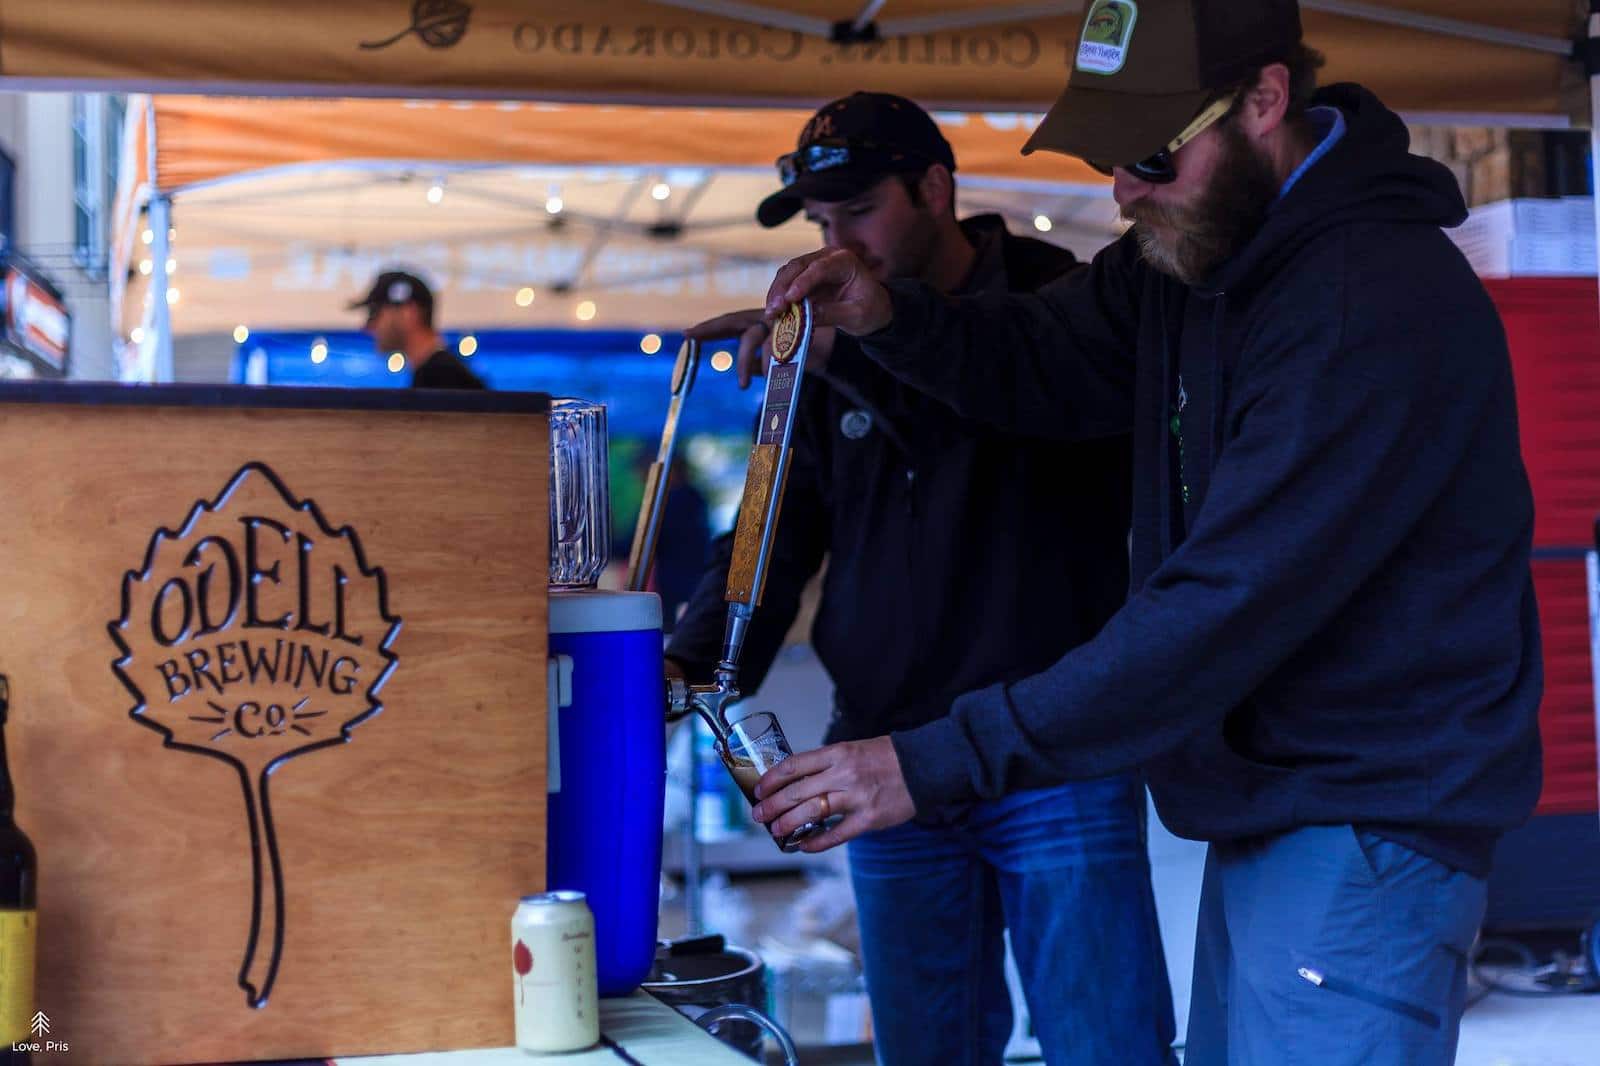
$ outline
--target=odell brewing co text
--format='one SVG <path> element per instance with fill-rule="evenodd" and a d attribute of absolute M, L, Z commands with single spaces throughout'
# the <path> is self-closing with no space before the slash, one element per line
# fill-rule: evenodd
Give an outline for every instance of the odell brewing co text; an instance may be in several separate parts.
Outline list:
<path fill-rule="evenodd" d="M 377 693 L 397 662 L 389 647 L 401 626 L 389 611 L 384 573 L 367 565 L 355 529 L 331 527 L 315 501 L 299 501 L 267 466 L 254 462 L 241 468 L 213 500 L 194 503 L 178 529 L 156 531 L 140 568 L 124 575 L 119 618 L 108 627 L 121 654 L 112 668 L 134 698 L 133 720 L 162 734 L 165 748 L 218 758 L 236 768 L 243 786 L 244 809 L 234 814 L 247 829 L 256 884 L 251 929 L 238 979 L 251 1007 L 264 1006 L 278 970 L 283 943 L 284 879 L 271 812 L 268 774 L 291 758 L 349 741 L 353 728 L 381 710 Z"/>

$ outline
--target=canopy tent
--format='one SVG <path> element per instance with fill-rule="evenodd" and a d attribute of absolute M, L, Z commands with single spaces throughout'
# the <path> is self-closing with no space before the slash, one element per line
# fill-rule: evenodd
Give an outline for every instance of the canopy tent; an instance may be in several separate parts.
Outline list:
<path fill-rule="evenodd" d="M 731 103 L 808 107 L 857 88 L 899 92 L 931 107 L 973 110 L 1039 110 L 1058 94 L 1072 53 L 1083 0 L 759 0 L 392 0 L 283 0 L 270 4 L 228 0 L 197 4 L 187 0 L 51 0 L 45 3 L 11 0 L 0 7 L 0 75 L 16 87 L 95 84 L 123 89 L 536 99 L 680 104 Z M 1301 0 L 1309 41 L 1328 55 L 1330 77 L 1362 81 L 1398 109 L 1503 115 L 1584 117 L 1582 75 L 1567 59 L 1582 30 L 1583 8 L 1569 0 Z"/>
<path fill-rule="evenodd" d="M 293 0 L 264 9 L 233 2 L 195 6 L 172 0 L 123 5 L 106 0 L 60 0 L 49 5 L 0 5 L 0 85 L 90 84 L 327 95 L 536 99 L 545 104 L 519 112 L 497 102 L 482 125 L 446 108 L 394 110 L 398 105 L 368 101 L 281 101 L 281 119 L 257 101 L 181 101 L 162 98 L 132 154 L 146 165 L 121 206 L 123 220 L 148 201 L 152 224 L 123 227 L 117 247 L 129 266 L 147 255 L 132 242 L 135 229 L 153 234 L 151 265 L 185 258 L 164 248 L 174 193 L 194 212 L 225 182 L 315 161 L 358 160 L 385 189 L 429 178 L 429 166 L 448 163 L 452 182 L 466 187 L 455 168 L 494 160 L 543 164 L 630 164 L 642 178 L 681 163 L 768 169 L 812 105 L 855 88 L 895 90 L 935 106 L 981 111 L 1039 110 L 1058 94 L 1076 38 L 1082 0 L 1012 5 L 961 0 L 774 0 L 761 4 L 714 0 L 519 3 L 515 0 L 356 0 L 333 9 Z M 1383 0 L 1302 0 L 1309 41 L 1329 56 L 1326 78 L 1360 80 L 1419 122 L 1469 114 L 1472 121 L 1562 125 L 1588 118 L 1573 43 L 1582 36 L 1582 5 L 1574 0 Z M 956 146 L 969 190 L 976 174 L 1025 183 L 1050 178 L 1082 191 L 1096 178 L 1068 160 L 1012 155 L 1023 138 L 1014 117 L 999 122 L 1007 136 Z M 632 202 L 601 207 L 593 228 L 604 243 L 629 233 L 660 241 Z M 732 198 L 733 175 L 718 174 L 692 207 L 731 219 L 754 204 L 755 186 Z M 706 263 L 713 271 L 787 253 L 779 237 L 756 254 L 723 247 Z M 552 108 L 549 102 L 570 99 L 671 103 L 673 109 Z M 686 110 L 712 101 L 802 106 L 789 113 Z M 166 302 L 154 300 L 151 336 L 169 337 Z M 347 236 L 323 251 L 344 263 L 374 258 L 339 253 L 360 243 Z M 683 294 L 658 290 L 680 314 L 696 310 Z M 348 224 L 352 216 L 322 203 L 317 207 Z M 595 239 L 579 255 L 593 267 Z"/>
<path fill-rule="evenodd" d="M 753 225 L 754 205 L 776 187 L 771 162 L 790 146 L 808 111 L 700 110 L 455 101 L 319 100 L 158 96 L 132 100 L 111 266 L 121 335 L 142 336 L 148 348 L 162 334 L 254 329 L 326 329 L 354 323 L 343 303 L 383 267 L 401 262 L 421 269 L 441 287 L 443 318 L 457 328 L 610 327 L 672 328 L 758 299 L 778 262 L 815 246 L 813 230 L 801 221 L 767 232 Z M 1036 115 L 939 113 L 938 118 L 958 157 L 963 213 L 997 211 L 1024 229 L 1045 213 L 1069 242 L 1090 253 L 1116 234 L 1105 178 L 1077 162 L 1054 156 L 1041 167 L 1017 152 Z M 597 313 L 581 321 L 576 315 L 584 300 L 599 304 Z M 166 281 L 178 292 L 171 306 L 156 295 Z M 659 183 L 668 190 L 660 201 L 649 195 Z"/>

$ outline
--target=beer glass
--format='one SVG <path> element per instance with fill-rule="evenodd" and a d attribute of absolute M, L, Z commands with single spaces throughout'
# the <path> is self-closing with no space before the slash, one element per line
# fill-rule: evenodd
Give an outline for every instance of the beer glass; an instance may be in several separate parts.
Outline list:
<path fill-rule="evenodd" d="M 608 482 L 606 408 L 602 405 L 579 399 L 552 400 L 550 415 L 550 565 L 549 586 L 554 589 L 581 589 L 595 586 L 608 560 L 610 543 L 610 508 Z"/>
<path fill-rule="evenodd" d="M 720 739 L 715 742 L 718 755 L 752 806 L 757 803 L 755 788 L 762 775 L 793 754 L 780 725 L 772 712 L 760 712 L 748 716 L 731 725 L 726 741 Z M 801 842 L 838 821 L 836 816 L 825 823 L 813 821 L 805 823 L 777 842 L 782 851 L 794 852 Z"/>

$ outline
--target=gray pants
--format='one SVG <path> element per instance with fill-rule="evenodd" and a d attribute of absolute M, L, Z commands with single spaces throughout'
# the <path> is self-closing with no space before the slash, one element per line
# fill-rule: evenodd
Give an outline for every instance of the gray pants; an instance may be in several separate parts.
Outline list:
<path fill-rule="evenodd" d="M 1310 827 L 1257 841 L 1212 845 L 1208 853 L 1201 898 L 1185 1066 L 1341 1066 L 1446 1066 L 1453 1062 L 1465 998 L 1467 955 L 1484 913 L 1487 883 L 1369 833 L 1347 826 Z"/>

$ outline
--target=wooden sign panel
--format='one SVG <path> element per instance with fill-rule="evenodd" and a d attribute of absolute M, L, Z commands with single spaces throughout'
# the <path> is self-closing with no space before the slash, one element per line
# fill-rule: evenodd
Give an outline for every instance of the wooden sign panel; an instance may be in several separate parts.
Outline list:
<path fill-rule="evenodd" d="M 506 940 L 516 899 L 544 887 L 548 407 L 544 396 L 199 389 L 97 389 L 60 385 L 0 388 L 0 671 L 11 678 L 12 708 L 7 733 L 19 821 L 40 853 L 37 1007 L 76 1060 L 129 1066 L 505 1046 L 513 1041 Z"/>

